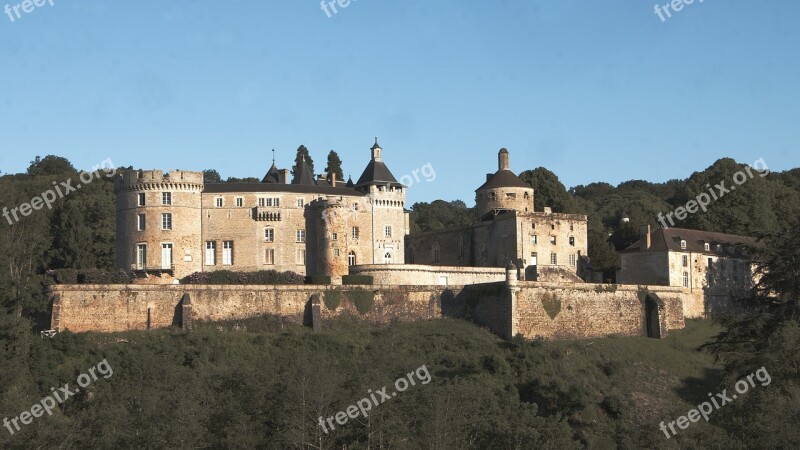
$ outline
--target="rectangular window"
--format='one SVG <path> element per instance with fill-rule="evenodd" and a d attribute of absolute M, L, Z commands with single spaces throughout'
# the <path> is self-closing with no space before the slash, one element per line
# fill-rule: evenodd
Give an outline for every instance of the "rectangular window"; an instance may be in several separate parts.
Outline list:
<path fill-rule="evenodd" d="M 215 200 L 215 204 L 217 208 L 219 208 L 223 207 L 223 198 L 221 197 L 217 197 Z"/>
<path fill-rule="evenodd" d="M 570 256 L 569 254 L 569 264 L 574 267 L 576 264 L 576 256 L 575 254 L 571 254 Z"/>
<path fill-rule="evenodd" d="M 357 240 L 358 238 L 359 240 L 359 227 L 352 227 L 352 238 Z"/>
<path fill-rule="evenodd" d="M 171 199 L 171 192 L 163 192 L 162 195 L 162 204 L 165 205 L 170 205 L 172 204 Z"/>
<path fill-rule="evenodd" d="M 688 256 L 686 255 L 682 255 L 682 266 L 684 267 L 688 267 Z"/>
<path fill-rule="evenodd" d="M 339 257 L 340 255 L 340 249 L 336 248 L 335 250 L 334 248 L 334 255 L 335 257 Z"/>
<path fill-rule="evenodd" d="M 141 270 L 146 268 L 147 260 L 147 248 L 146 244 L 137 244 L 136 265 L 137 269 Z"/>
<path fill-rule="evenodd" d="M 710 251 L 710 244 L 708 243 L 704 243 L 704 250 L 706 251 Z"/>
<path fill-rule="evenodd" d="M 145 214 L 138 214 L 137 217 L 137 230 L 140 231 L 144 231 L 146 228 L 146 218 Z"/>
<path fill-rule="evenodd" d="M 172 230 L 172 214 L 170 213 L 162 213 L 162 230 Z"/>
<path fill-rule="evenodd" d="M 297 254 L 296 259 L 297 264 L 305 264 L 306 253 L 306 249 L 297 249 Z"/>
<path fill-rule="evenodd" d="M 296 242 L 301 243 L 305 242 L 305 230 L 303 229 L 297 229 L 296 232 Z"/>
<path fill-rule="evenodd" d="M 298 198 L 297 201 L 297 207 L 299 208 L 303 208 L 305 204 L 305 202 L 303 198 Z"/>
<path fill-rule="evenodd" d="M 238 196 L 235 200 L 236 204 L 236 207 L 243 207 L 243 198 L 239 197 Z"/>
<path fill-rule="evenodd" d="M 688 288 L 689 286 L 689 277 L 688 272 L 683 272 L 683 286 L 684 288 Z"/>
<path fill-rule="evenodd" d="M 216 265 L 216 241 L 206 241 L 205 250 L 205 265 L 211 266 Z"/>
<path fill-rule="evenodd" d="M 138 196 L 138 206 L 145 206 L 145 194 L 143 193 L 139 193 Z"/>
<path fill-rule="evenodd" d="M 390 226 L 385 226 L 385 237 L 391 237 L 392 235 L 392 227 Z"/>
<path fill-rule="evenodd" d="M 570 227 L 570 231 L 574 231 L 574 225 L 571 224 Z"/>
<path fill-rule="evenodd" d="M 258 198 L 258 207 L 265 207 L 267 199 L 265 198 Z"/>
<path fill-rule="evenodd" d="M 223 265 L 233 265 L 233 241 L 223 241 L 223 250 L 222 261 Z"/>
<path fill-rule="evenodd" d="M 274 253 L 274 249 L 266 249 L 265 252 L 265 264 L 270 265 L 274 265 L 275 263 Z"/>
<path fill-rule="evenodd" d="M 557 254 L 554 252 L 552 252 L 551 255 L 551 265 L 557 265 Z"/>
<path fill-rule="evenodd" d="M 556 236 L 550 236 L 550 241 L 551 245 L 556 245 Z"/>
<path fill-rule="evenodd" d="M 357 211 L 359 210 L 358 203 L 353 203 L 352 208 L 353 211 Z"/>
<path fill-rule="evenodd" d="M 680 244 L 681 249 L 686 249 L 687 247 L 686 241 L 681 239 Z"/>
<path fill-rule="evenodd" d="M 274 229 L 272 228 L 265 228 L 264 231 L 264 236 L 266 241 L 270 242 L 274 242 Z"/>
<path fill-rule="evenodd" d="M 713 259 L 712 258 L 708 258 L 707 263 L 709 268 L 712 267 L 713 261 Z"/>
<path fill-rule="evenodd" d="M 335 232 L 333 232 L 331 236 L 331 239 L 335 241 L 336 240 L 338 240 L 338 234 Z"/>
<path fill-rule="evenodd" d="M 173 269 L 173 243 L 162 243 L 162 253 L 161 257 L 162 263 L 162 269 L 166 270 Z"/>
<path fill-rule="evenodd" d="M 531 235 L 530 239 L 530 243 L 534 245 L 536 245 L 538 241 L 538 239 L 537 235 Z"/>
<path fill-rule="evenodd" d="M 575 238 L 573 237 L 569 237 L 569 245 L 571 246 L 575 246 Z"/>

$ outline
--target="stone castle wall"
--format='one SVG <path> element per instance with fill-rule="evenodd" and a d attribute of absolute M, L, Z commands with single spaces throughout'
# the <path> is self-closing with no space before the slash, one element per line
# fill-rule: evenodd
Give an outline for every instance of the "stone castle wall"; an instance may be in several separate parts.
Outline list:
<path fill-rule="evenodd" d="M 504 338 L 511 338 L 518 333 L 527 338 L 593 338 L 611 335 L 637 336 L 646 334 L 645 301 L 648 295 L 657 301 L 660 335 L 665 336 L 669 330 L 683 328 L 683 290 L 669 287 L 641 287 L 606 285 L 522 282 L 518 285 L 496 282 L 461 286 L 326 286 L 304 285 L 297 286 L 103 285 L 56 285 L 51 288 L 53 302 L 51 327 L 56 330 L 112 332 L 182 326 L 195 321 L 215 321 L 241 319 L 266 314 L 278 315 L 298 324 L 310 324 L 315 298 L 321 320 L 345 315 L 357 317 L 373 323 L 425 320 L 447 317 L 463 318 L 485 327 Z"/>

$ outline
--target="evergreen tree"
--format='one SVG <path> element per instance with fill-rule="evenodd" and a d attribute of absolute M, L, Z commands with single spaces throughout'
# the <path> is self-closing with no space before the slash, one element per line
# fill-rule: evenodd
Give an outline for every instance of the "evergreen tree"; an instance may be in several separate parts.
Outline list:
<path fill-rule="evenodd" d="M 332 174 L 335 174 L 336 180 L 340 181 L 344 181 L 342 168 L 341 167 L 342 162 L 337 153 L 333 150 L 331 150 L 328 155 L 327 162 L 327 167 L 325 168 L 325 172 L 328 177 Z"/>
<path fill-rule="evenodd" d="M 300 166 L 304 158 L 306 164 L 308 165 L 311 171 L 312 175 L 314 174 L 314 165 L 313 161 L 310 156 L 308 149 L 304 145 L 300 145 L 297 150 L 297 152 L 294 164 L 291 170 L 292 178 L 292 183 L 296 182 L 298 176 L 300 172 Z"/>

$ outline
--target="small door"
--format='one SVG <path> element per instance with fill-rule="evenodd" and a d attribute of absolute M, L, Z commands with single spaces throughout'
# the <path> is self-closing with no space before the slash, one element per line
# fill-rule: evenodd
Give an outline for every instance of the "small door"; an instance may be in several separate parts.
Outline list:
<path fill-rule="evenodd" d="M 162 269 L 171 269 L 173 264 L 173 244 L 169 243 L 162 243 L 161 262 L 162 260 Z"/>

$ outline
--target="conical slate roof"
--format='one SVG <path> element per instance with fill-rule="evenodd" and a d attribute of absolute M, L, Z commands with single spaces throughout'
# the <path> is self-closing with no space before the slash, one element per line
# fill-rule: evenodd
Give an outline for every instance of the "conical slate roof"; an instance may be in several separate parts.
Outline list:
<path fill-rule="evenodd" d="M 300 165 L 299 169 L 300 173 L 295 175 L 295 179 L 292 184 L 309 185 L 316 185 L 313 174 L 311 170 L 303 158 Z"/>
<path fill-rule="evenodd" d="M 399 185 L 399 184 L 386 165 L 381 161 L 372 159 L 369 163 L 355 185 L 357 187 L 376 184 L 392 184 Z"/>
<path fill-rule="evenodd" d="M 353 188 L 355 186 L 352 180 L 351 176 L 348 176 L 348 180 L 346 184 L 346 187 L 349 188 Z"/>
<path fill-rule="evenodd" d="M 271 167 L 261 181 L 263 183 L 276 183 L 274 184 L 280 183 L 280 175 L 278 170 L 274 162 L 273 162 Z"/>

